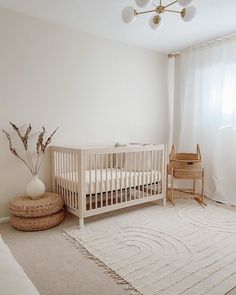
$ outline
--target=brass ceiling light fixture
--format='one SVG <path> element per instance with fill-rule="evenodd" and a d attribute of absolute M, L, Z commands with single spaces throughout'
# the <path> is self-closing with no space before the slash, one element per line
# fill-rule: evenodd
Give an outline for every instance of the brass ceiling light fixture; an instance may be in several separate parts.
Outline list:
<path fill-rule="evenodd" d="M 165 5 L 164 5 L 162 0 L 159 0 L 159 1 L 158 5 L 154 3 L 157 1 L 151 0 L 135 0 L 136 5 L 141 8 L 144 8 L 149 6 L 150 5 L 151 5 L 155 8 L 149 10 L 143 11 L 138 11 L 132 7 L 127 7 L 123 9 L 121 16 L 123 21 L 128 24 L 136 22 L 135 21 L 137 16 L 143 14 L 152 13 L 152 15 L 150 19 L 149 24 L 152 29 L 156 29 L 161 27 L 163 22 L 162 21 L 161 14 L 167 12 L 180 14 L 180 15 L 183 20 L 183 21 L 188 22 L 192 20 L 196 15 L 196 10 L 195 6 L 191 5 L 193 1 L 194 0 L 177 0 Z M 170 9 L 171 6 L 178 3 L 178 4 L 183 7 L 181 11 L 175 10 Z"/>

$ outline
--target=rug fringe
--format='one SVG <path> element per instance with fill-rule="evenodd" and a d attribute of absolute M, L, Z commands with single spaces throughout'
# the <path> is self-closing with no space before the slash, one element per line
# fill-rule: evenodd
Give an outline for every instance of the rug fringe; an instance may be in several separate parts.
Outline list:
<path fill-rule="evenodd" d="M 114 278 L 117 284 L 126 286 L 125 287 L 124 289 L 127 293 L 128 291 L 130 295 L 144 295 L 134 287 L 122 277 L 109 267 L 96 257 L 93 255 L 82 245 L 75 239 L 68 234 L 67 232 L 63 231 L 63 236 L 71 243 L 72 243 L 75 248 L 79 249 L 82 254 L 86 257 L 92 260 L 100 267 L 104 269 L 106 274 L 108 274 L 113 278 Z"/>

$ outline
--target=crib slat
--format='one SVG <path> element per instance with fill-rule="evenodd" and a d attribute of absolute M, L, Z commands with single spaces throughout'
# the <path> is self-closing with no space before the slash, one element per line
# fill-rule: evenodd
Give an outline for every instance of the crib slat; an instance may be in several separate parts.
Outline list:
<path fill-rule="evenodd" d="M 150 156 L 150 170 L 151 168 L 150 173 L 150 191 L 152 195 L 153 193 L 153 151 L 152 149 Z"/>
<path fill-rule="evenodd" d="M 76 169 L 75 154 L 71 154 L 72 167 L 71 165 L 72 173 L 71 171 L 72 175 L 72 199 L 73 209 L 76 209 L 76 200 L 75 196 L 76 186 L 76 182 L 75 177 Z"/>
<path fill-rule="evenodd" d="M 132 163 L 133 165 L 132 160 L 132 153 L 129 153 L 129 165 L 130 163 L 129 167 L 130 165 L 129 170 L 129 202 L 131 199 L 131 194 L 132 180 L 131 171 L 132 173 Z"/>
<path fill-rule="evenodd" d="M 115 155 L 111 154 L 111 156 L 110 163 L 111 161 L 110 170 L 111 178 L 110 183 L 111 183 L 110 187 L 111 193 L 111 206 L 113 203 L 113 156 Z"/>
<path fill-rule="evenodd" d="M 69 178 L 68 187 L 70 198 L 70 204 L 72 208 L 74 208 L 73 206 L 72 191 L 72 178 L 71 169 L 72 171 L 71 166 L 71 154 L 68 153 L 67 155 L 68 161 L 68 172 Z"/>
<path fill-rule="evenodd" d="M 115 185 L 115 197 L 116 203 L 115 201 L 116 205 L 118 201 L 118 161 L 117 152 L 115 155 L 116 159 L 115 163 L 116 162 L 115 166 L 116 168 L 116 174 L 115 178 L 116 176 Z"/>
<path fill-rule="evenodd" d="M 67 193 L 65 187 L 65 180 L 66 182 L 65 177 L 65 170 L 64 155 L 64 151 L 62 154 L 62 171 L 61 169 L 62 177 L 62 186 L 63 194 L 64 194 L 67 201 L 68 205 L 70 205 L 69 202 L 68 198 L 67 197 Z"/>
<path fill-rule="evenodd" d="M 65 185 L 67 196 L 69 200 L 70 207 L 72 207 L 71 197 L 70 182 L 70 163 L 69 154 L 67 153 L 64 154 L 64 159 L 65 171 L 66 175 L 65 180 L 66 180 Z"/>
<path fill-rule="evenodd" d="M 75 208 L 75 155 L 73 154 L 71 154 L 71 159 L 72 163 L 71 167 L 72 171 L 71 170 L 72 176 L 72 200 L 73 208 Z"/>
<path fill-rule="evenodd" d="M 68 166 L 67 155 L 69 154 L 65 153 L 64 152 L 64 156 L 63 158 L 64 162 L 63 163 L 64 167 L 64 171 L 65 175 L 64 174 L 65 183 L 64 188 L 65 186 L 66 193 L 70 207 L 71 207 L 71 203 L 70 194 L 68 187 L 68 177 L 69 179 Z"/>
<path fill-rule="evenodd" d="M 54 152 L 55 156 L 55 163 L 54 161 L 55 169 L 55 182 L 56 180 L 55 186 L 56 184 L 55 188 L 55 192 L 58 193 L 59 193 L 58 188 L 58 182 L 59 178 L 58 171 L 58 152 L 56 151 Z"/>
<path fill-rule="evenodd" d="M 73 195 L 74 189 L 73 174 L 73 154 L 68 154 L 69 158 L 69 166 L 70 182 L 70 189 L 71 205 L 73 209 L 74 207 L 74 200 Z"/>
<path fill-rule="evenodd" d="M 55 151 L 53 151 L 53 155 L 54 159 L 52 163 L 52 165 L 55 165 L 51 167 L 53 168 L 51 169 L 54 169 L 54 173 L 53 171 L 54 175 L 51 177 L 53 177 L 52 179 L 54 183 L 52 186 L 52 189 L 54 185 L 54 192 L 58 193 L 57 192 L 57 152 Z"/>
<path fill-rule="evenodd" d="M 101 153 L 100 158 L 100 197 L 101 203 L 100 207 L 103 207 L 103 156 Z"/>
<path fill-rule="evenodd" d="M 69 180 L 68 184 L 68 188 L 70 199 L 72 209 L 73 207 L 73 200 L 72 195 L 73 189 L 72 174 L 71 175 L 72 167 L 72 161 L 71 157 L 72 155 L 68 153 L 67 153 L 68 169 Z"/>
<path fill-rule="evenodd" d="M 89 210 L 93 209 L 92 208 L 92 175 L 91 171 L 92 163 L 92 155 L 88 155 L 88 163 L 89 179 Z"/>
<path fill-rule="evenodd" d="M 67 164 L 68 166 L 67 157 L 67 153 L 64 153 L 63 156 L 63 164 L 64 168 L 63 166 L 64 176 L 64 188 L 66 192 L 66 195 L 68 199 L 69 205 L 71 208 L 71 202 L 69 194 L 68 185 L 68 177 L 69 177 L 68 173 L 68 169 Z"/>
<path fill-rule="evenodd" d="M 63 156 L 64 161 L 63 166 L 64 164 L 64 169 L 65 173 L 64 177 L 65 181 L 64 184 L 66 185 L 64 185 L 66 192 L 67 197 L 69 202 L 70 208 L 71 206 L 71 202 L 69 188 L 68 189 L 69 176 L 68 169 L 69 171 L 68 167 L 68 163 L 67 158 L 68 154 L 66 153 L 64 153 L 64 158 Z"/>
<path fill-rule="evenodd" d="M 62 188 L 63 194 L 65 197 L 67 201 L 67 202 L 69 206 L 69 202 L 68 202 L 66 193 L 65 188 L 65 179 L 64 164 L 64 153 L 62 153 L 61 156 L 61 166 L 62 182 Z"/>
<path fill-rule="evenodd" d="M 60 195 L 61 193 L 61 182 L 60 167 L 60 161 L 61 163 L 60 158 L 60 152 L 57 152 L 57 174 L 58 178 L 57 183 L 57 191 Z"/>
<path fill-rule="evenodd" d="M 124 161 L 125 170 L 125 202 L 127 202 L 127 153 L 123 154 L 125 155 L 124 158 L 125 163 Z"/>
<path fill-rule="evenodd" d="M 160 187 L 159 183 L 158 178 L 158 173 L 160 173 L 160 164 L 159 166 L 160 160 L 160 153 L 161 152 L 157 151 L 157 164 L 156 171 L 157 169 L 156 173 L 157 172 L 156 178 L 157 176 L 157 194 L 159 194 L 159 185 Z"/>
<path fill-rule="evenodd" d="M 141 164 L 140 159 L 140 152 L 138 152 L 138 198 L 140 199 L 141 187 L 140 174 L 141 176 L 140 171 L 140 162 Z"/>
<path fill-rule="evenodd" d="M 106 156 L 105 159 L 106 174 L 106 206 L 108 206 L 108 166 L 109 154 L 104 155 Z"/>
<path fill-rule="evenodd" d="M 148 197 L 148 183 L 149 185 L 148 178 L 149 174 L 148 167 L 149 169 L 148 165 L 149 161 L 148 163 L 149 157 L 149 152 L 147 152 L 149 151 L 145 152 L 146 156 L 145 158 L 146 158 L 145 168 L 146 174 L 146 197 Z"/>
<path fill-rule="evenodd" d="M 161 175 L 164 175 L 164 170 L 162 168 L 162 164 L 163 160 L 162 159 L 164 155 L 163 152 L 160 151 L 159 154 L 160 152 L 160 157 L 159 168 L 159 172 L 163 174 Z M 159 192 L 161 195 L 162 191 L 162 181 L 163 180 L 159 181 Z M 164 180 L 164 176 L 162 179 Z"/>
<path fill-rule="evenodd" d="M 58 153 L 59 163 L 59 168 L 58 166 L 59 170 L 59 193 L 64 196 L 64 195 L 62 191 L 62 153 L 60 152 Z"/>
<path fill-rule="evenodd" d="M 159 182 L 157 180 L 158 180 L 159 166 L 159 158 L 160 154 L 158 150 L 157 152 L 156 166 L 156 187 L 157 185 L 156 190 L 156 194 L 159 194 Z"/>
<path fill-rule="evenodd" d="M 56 167 L 55 160 L 56 160 L 55 157 L 56 156 L 54 151 L 51 151 L 51 175 L 52 183 L 51 181 L 52 189 L 51 187 L 52 191 L 52 192 L 56 192 L 55 185 L 55 179 L 56 181 L 55 172 L 55 165 Z"/>
<path fill-rule="evenodd" d="M 62 187 L 63 193 L 67 201 L 68 205 L 69 205 L 69 204 L 66 193 L 65 186 L 65 178 L 64 163 L 64 153 L 62 153 L 62 161 L 61 165 L 62 165 L 61 169 L 62 177 Z"/>
<path fill-rule="evenodd" d="M 158 170 L 160 174 L 161 172 L 161 164 L 162 158 L 162 154 L 159 150 L 159 155 Z M 161 184 L 158 180 L 158 194 L 162 193 L 161 192 Z"/>
<path fill-rule="evenodd" d="M 156 194 L 156 169 L 157 155 L 157 151 L 154 151 L 154 162 L 153 166 L 154 174 L 154 183 L 153 188 L 154 186 L 153 191 L 154 189 L 154 194 Z"/>
<path fill-rule="evenodd" d="M 75 193 L 76 207 L 77 211 L 79 208 L 79 199 L 78 201 L 79 194 L 79 190 L 78 185 L 79 187 L 79 163 L 78 154 L 76 154 L 76 171 L 75 175 L 76 183 L 76 193 Z"/>
<path fill-rule="evenodd" d="M 65 162 L 65 154 L 63 151 L 62 156 L 62 165 L 61 169 L 62 175 L 62 187 L 63 193 L 66 199 L 69 206 L 70 206 L 69 199 L 68 201 L 67 191 L 65 187 L 66 187 L 66 177 Z"/>
<path fill-rule="evenodd" d="M 97 209 L 97 155 L 95 155 L 95 209 Z"/>
<path fill-rule="evenodd" d="M 134 173 L 135 169 L 134 162 L 134 153 L 131 153 L 131 157 L 132 167 L 131 171 L 132 169 L 131 176 L 131 200 L 135 198 L 133 198 L 134 188 Z"/>
<path fill-rule="evenodd" d="M 136 173 L 137 175 L 136 171 L 137 173 L 136 158 L 136 152 L 134 152 L 134 179 L 133 183 L 134 187 L 134 199 L 138 198 L 137 197 L 136 190 L 137 181 L 136 180 Z"/>
<path fill-rule="evenodd" d="M 70 156 L 70 166 L 71 182 L 71 203 L 73 208 L 75 208 L 74 193 L 74 187 L 75 183 L 74 178 L 74 156 L 72 153 Z"/>
<path fill-rule="evenodd" d="M 57 167 L 57 193 L 60 194 L 61 194 L 60 187 L 60 156 L 58 151 L 56 155 Z"/>
<path fill-rule="evenodd" d="M 144 183 L 144 161 L 145 153 L 143 150 L 142 155 L 142 198 L 146 197 L 145 196 Z"/>
<path fill-rule="evenodd" d="M 120 204 L 123 200 L 122 201 L 123 192 L 123 160 L 124 154 L 120 154 Z"/>

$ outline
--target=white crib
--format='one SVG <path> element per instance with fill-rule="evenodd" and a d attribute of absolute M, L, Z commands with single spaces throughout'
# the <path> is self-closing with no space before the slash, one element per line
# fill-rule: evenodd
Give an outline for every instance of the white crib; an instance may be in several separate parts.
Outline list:
<path fill-rule="evenodd" d="M 79 222 L 81 229 L 84 225 L 84 218 L 122 208 L 152 201 L 162 199 L 164 206 L 166 203 L 165 181 L 166 173 L 166 160 L 167 150 L 165 145 L 150 145 L 146 146 L 122 147 L 96 148 L 81 148 L 51 147 L 52 171 L 52 190 L 60 194 L 64 197 L 66 206 L 69 211 L 79 217 Z"/>

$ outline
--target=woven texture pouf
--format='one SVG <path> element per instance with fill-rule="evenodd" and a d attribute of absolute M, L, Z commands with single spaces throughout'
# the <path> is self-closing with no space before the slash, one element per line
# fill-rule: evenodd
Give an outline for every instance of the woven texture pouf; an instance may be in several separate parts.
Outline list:
<path fill-rule="evenodd" d="M 16 228 L 20 230 L 27 231 L 34 231 L 46 229 L 53 227 L 57 225 L 63 221 L 64 217 L 64 212 L 63 208 L 64 204 L 64 199 L 59 194 L 46 192 L 41 198 L 37 199 L 32 199 L 28 196 L 24 196 L 18 197 L 11 201 L 9 206 L 11 215 L 11 224 Z"/>

